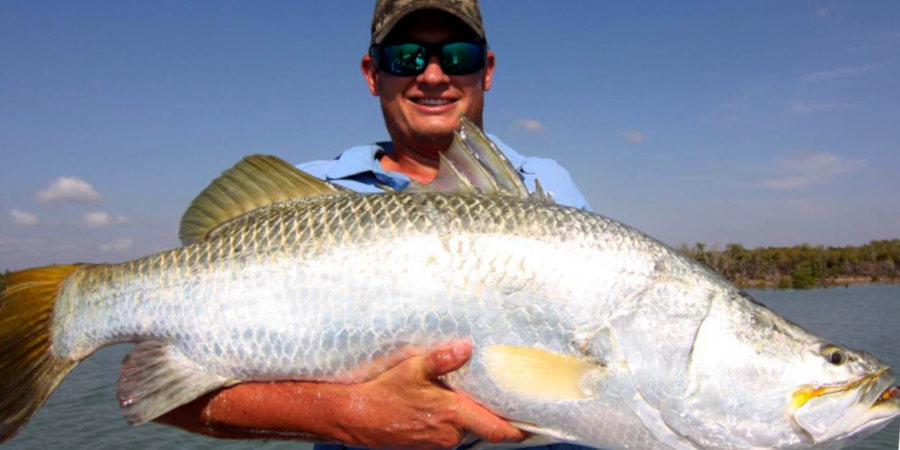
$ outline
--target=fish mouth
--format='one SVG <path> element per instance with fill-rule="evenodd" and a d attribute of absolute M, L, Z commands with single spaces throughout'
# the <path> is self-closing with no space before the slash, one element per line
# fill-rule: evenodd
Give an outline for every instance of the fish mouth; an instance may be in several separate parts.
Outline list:
<path fill-rule="evenodd" d="M 800 409 L 810 401 L 814 399 L 829 395 L 845 393 L 861 388 L 865 392 L 872 392 L 872 388 L 886 371 L 882 370 L 872 375 L 866 376 L 850 382 L 838 385 L 818 386 L 808 385 L 802 386 L 794 391 L 791 402 L 795 411 Z M 882 394 L 879 399 L 885 394 Z"/>
<path fill-rule="evenodd" d="M 887 402 L 894 401 L 900 399 L 900 387 L 896 386 L 891 386 L 884 391 L 878 398 L 872 406 L 878 406 Z"/>
<path fill-rule="evenodd" d="M 794 423 L 816 442 L 850 439 L 854 440 L 875 432 L 900 415 L 900 387 L 893 385 L 895 379 L 890 369 L 884 369 L 875 373 L 844 384 L 827 386 L 802 386 L 793 393 L 792 400 Z"/>
<path fill-rule="evenodd" d="M 856 380 L 838 385 L 820 386 L 804 385 L 793 392 L 792 403 L 795 410 L 802 408 L 806 403 L 815 398 L 827 395 L 846 392 L 859 389 L 863 393 L 860 402 L 865 403 L 868 397 L 869 402 L 872 406 L 900 398 L 900 387 L 892 385 L 894 378 L 892 369 L 883 369 L 871 375 L 862 377 Z"/>

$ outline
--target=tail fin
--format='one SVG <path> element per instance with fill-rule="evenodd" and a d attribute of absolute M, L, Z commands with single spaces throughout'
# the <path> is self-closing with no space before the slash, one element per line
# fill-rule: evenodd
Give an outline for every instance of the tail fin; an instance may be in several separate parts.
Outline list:
<path fill-rule="evenodd" d="M 57 359 L 51 353 L 51 318 L 60 285 L 78 266 L 51 266 L 20 271 L 9 274 L 0 293 L 0 442 L 8 440 L 28 421 L 77 362 Z"/>

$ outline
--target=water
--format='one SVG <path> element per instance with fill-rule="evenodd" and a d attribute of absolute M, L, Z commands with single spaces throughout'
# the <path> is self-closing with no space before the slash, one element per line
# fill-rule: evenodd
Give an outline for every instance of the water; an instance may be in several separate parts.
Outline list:
<path fill-rule="evenodd" d="M 114 448 L 127 447 L 132 450 L 166 447 L 226 450 L 252 448 L 291 448 L 306 447 L 292 442 L 255 442 L 216 440 L 194 435 L 152 423 L 138 427 L 129 427 L 121 417 L 116 399 L 115 387 L 120 362 L 130 347 L 118 346 L 102 350 L 82 363 L 62 384 L 47 403 L 17 437 L 8 443 L 10 449 L 83 448 Z M 823 336 L 848 347 L 865 349 L 892 367 L 900 369 L 900 348 L 898 344 L 900 317 L 900 285 L 887 286 L 860 286 L 802 291 L 752 291 L 754 296 L 784 316 Z M 851 448 L 892 450 L 898 447 L 899 420 L 895 420 L 890 426 Z"/>

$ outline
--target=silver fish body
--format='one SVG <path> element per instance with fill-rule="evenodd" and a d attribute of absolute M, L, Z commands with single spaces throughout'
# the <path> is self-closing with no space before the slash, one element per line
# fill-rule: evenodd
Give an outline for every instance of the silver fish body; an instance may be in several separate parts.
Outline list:
<path fill-rule="evenodd" d="M 893 381 L 890 370 L 869 355 L 835 347 L 772 313 L 709 270 L 634 229 L 598 215 L 561 206 L 504 196 L 423 193 L 374 195 L 341 194 L 272 204 L 233 221 L 214 238 L 122 264 L 85 267 L 66 280 L 53 314 L 52 351 L 57 358 L 76 360 L 103 346 L 119 342 L 156 342 L 220 380 L 316 380 L 347 383 L 368 380 L 403 358 L 455 338 L 470 338 L 475 348 L 470 364 L 446 380 L 489 408 L 528 429 L 556 439 L 609 448 L 787 448 L 841 446 L 884 425 L 898 414 L 898 398 L 880 398 Z M 560 360 L 562 377 L 544 374 Z M 827 358 L 836 350 L 843 356 L 840 365 Z"/>
<path fill-rule="evenodd" d="M 514 199 L 452 195 L 351 195 L 279 204 L 246 219 L 227 234 L 207 241 L 117 265 L 95 266 L 73 275 L 60 298 L 54 318 L 54 351 L 59 357 L 80 358 L 106 344 L 160 339 L 175 344 L 187 356 L 214 371 L 242 379 L 252 377 L 359 381 L 352 373 L 356 368 L 406 346 L 425 347 L 457 337 L 472 337 L 485 346 L 496 343 L 530 345 L 541 342 L 551 350 L 564 351 L 575 327 L 617 301 L 612 285 L 637 285 L 653 271 L 653 256 L 618 242 L 641 239 L 639 234 L 598 216 L 563 207 L 535 204 Z M 615 271 L 596 272 L 591 265 L 605 261 Z M 594 301 L 594 292 L 606 292 L 602 303 Z M 615 229 L 604 236 L 603 228 Z"/>

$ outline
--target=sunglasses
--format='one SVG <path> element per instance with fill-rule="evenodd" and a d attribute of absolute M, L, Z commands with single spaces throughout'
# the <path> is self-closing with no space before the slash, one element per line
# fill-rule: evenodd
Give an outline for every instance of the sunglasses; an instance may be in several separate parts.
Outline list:
<path fill-rule="evenodd" d="M 472 42 L 453 42 L 432 44 L 420 43 L 407 43 L 384 45 L 373 45 L 370 49 L 369 53 L 376 67 L 380 70 L 398 76 L 415 76 L 423 73 L 432 55 L 438 56 L 441 69 L 448 75 L 464 75 L 476 72 L 484 67 L 486 59 L 486 45 Z"/>

